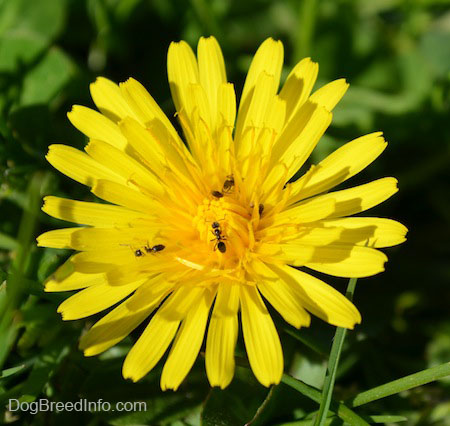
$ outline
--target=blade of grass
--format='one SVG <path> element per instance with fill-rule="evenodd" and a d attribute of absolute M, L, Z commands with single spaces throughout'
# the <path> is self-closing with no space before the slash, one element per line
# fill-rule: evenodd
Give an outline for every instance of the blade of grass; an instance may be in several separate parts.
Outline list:
<path fill-rule="evenodd" d="M 426 384 L 450 375 L 450 362 L 448 362 L 401 378 L 384 384 L 358 394 L 346 402 L 352 407 L 357 407 L 382 398 L 393 395 L 406 390 Z"/>
<path fill-rule="evenodd" d="M 324 426 L 327 415 L 329 409 L 336 376 L 336 373 L 347 329 L 338 327 L 336 331 L 331 350 L 328 365 L 327 371 L 322 392 L 322 399 L 320 403 L 319 411 L 314 423 L 314 426 Z M 346 297 L 350 300 L 352 300 L 357 280 L 356 278 L 352 278 L 349 282 L 346 293 Z"/>

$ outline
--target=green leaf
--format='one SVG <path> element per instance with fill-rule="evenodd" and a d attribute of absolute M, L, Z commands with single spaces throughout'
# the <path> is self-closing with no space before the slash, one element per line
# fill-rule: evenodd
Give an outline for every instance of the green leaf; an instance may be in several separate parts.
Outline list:
<path fill-rule="evenodd" d="M 426 384 L 450 375 L 450 362 L 409 375 L 358 394 L 353 398 L 348 401 L 348 404 L 353 407 L 357 407 L 382 398 L 396 394 L 400 392 Z"/>
<path fill-rule="evenodd" d="M 26 0 L 5 0 L 0 3 L 0 71 L 7 72 L 12 72 L 21 65 L 25 65 L 31 63 L 59 33 L 64 25 L 67 3 L 65 0 L 40 0 L 35 2 Z"/>
<path fill-rule="evenodd" d="M 72 62 L 64 52 L 56 48 L 51 48 L 42 59 L 26 76 L 23 83 L 23 88 L 20 99 L 20 105 L 26 105 L 44 103 L 51 101 L 69 81 L 73 73 L 74 69 Z"/>

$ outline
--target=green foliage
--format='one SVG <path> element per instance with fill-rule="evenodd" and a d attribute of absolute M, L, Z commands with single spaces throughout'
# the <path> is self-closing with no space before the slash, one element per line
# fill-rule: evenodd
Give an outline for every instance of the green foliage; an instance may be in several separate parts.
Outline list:
<path fill-rule="evenodd" d="M 220 0 L 0 0 L 0 321 L 0 410 L 4 423 L 43 425 L 63 424 L 120 425 L 314 425 L 342 425 L 393 424 L 449 426 L 449 388 L 450 320 L 448 312 L 450 268 L 449 259 L 450 222 L 448 188 L 450 165 L 450 133 L 448 129 L 450 78 L 450 16 L 448 0 L 411 1 L 389 0 L 260 0 L 242 1 Z M 36 249 L 35 236 L 62 224 L 40 212 L 42 196 L 49 194 L 88 200 L 88 191 L 52 170 L 44 158 L 48 145 L 57 142 L 81 148 L 86 141 L 70 124 L 65 116 L 73 104 L 92 105 L 87 87 L 99 74 L 120 82 L 131 75 L 146 85 L 170 118 L 174 112 L 166 77 L 166 52 L 171 40 L 185 39 L 194 47 L 200 35 L 216 35 L 224 51 L 229 79 L 240 92 L 251 57 L 260 42 L 269 36 L 283 40 L 286 48 L 283 76 L 305 55 L 320 63 L 319 84 L 345 76 L 352 86 L 336 110 L 331 128 L 312 155 L 315 163 L 345 142 L 371 131 L 383 130 L 389 145 L 382 158 L 351 181 L 354 185 L 382 176 L 397 176 L 401 188 L 398 195 L 373 211 L 374 216 L 397 218 L 411 229 L 407 244 L 387 250 L 390 261 L 384 274 L 359 281 L 354 301 L 362 313 L 363 323 L 345 336 L 338 329 L 332 347 L 334 328 L 314 319 L 310 329 L 295 330 L 281 321 L 277 324 L 285 351 L 285 373 L 281 384 L 268 390 L 257 383 L 244 359 L 238 358 L 237 375 L 227 390 L 210 389 L 204 373 L 204 361 L 201 356 L 177 393 L 159 390 L 160 369 L 135 384 L 121 378 L 121 362 L 138 333 L 100 356 L 86 359 L 76 346 L 80 336 L 93 320 L 63 322 L 55 309 L 68 295 L 43 293 L 43 280 L 70 255 L 64 250 Z M 56 412 L 32 414 L 4 409 L 11 398 L 29 402 L 44 398 L 57 401 L 145 401 L 147 410 L 126 412 Z M 344 292 L 345 280 L 325 279 Z M 241 341 L 236 352 L 244 353 Z"/>

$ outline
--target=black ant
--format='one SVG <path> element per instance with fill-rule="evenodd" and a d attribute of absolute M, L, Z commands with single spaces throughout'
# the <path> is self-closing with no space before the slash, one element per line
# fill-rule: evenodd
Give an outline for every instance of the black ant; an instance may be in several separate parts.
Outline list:
<path fill-rule="evenodd" d="M 147 253 L 155 253 L 161 251 L 165 249 L 165 246 L 161 244 L 156 245 L 152 247 L 149 246 L 148 243 L 147 244 L 144 248 Z"/>
<path fill-rule="evenodd" d="M 233 175 L 230 175 L 226 176 L 226 179 L 223 184 L 222 191 L 224 193 L 231 193 L 234 187 L 235 183 Z"/>
<path fill-rule="evenodd" d="M 210 241 L 212 241 L 216 240 L 216 243 L 214 247 L 214 252 L 217 248 L 221 253 L 226 253 L 226 246 L 224 242 L 222 241 L 226 240 L 226 237 L 222 236 L 221 233 L 220 224 L 216 221 L 211 224 L 213 230 L 211 231 L 215 237 L 215 238 Z"/>
<path fill-rule="evenodd" d="M 151 248 L 147 242 L 147 245 L 144 246 L 145 253 L 144 252 L 143 250 L 139 249 L 134 250 L 134 253 L 135 257 L 141 257 L 145 255 L 146 252 L 147 253 L 155 253 L 161 251 L 165 249 L 165 246 L 161 244 L 156 245 L 152 247 Z"/>
<path fill-rule="evenodd" d="M 210 192 L 212 193 L 211 194 L 216 198 L 222 198 L 223 196 L 223 195 L 220 191 L 214 190 Z"/>
<path fill-rule="evenodd" d="M 259 215 L 261 216 L 264 210 L 264 206 L 263 204 L 259 204 L 258 211 L 259 211 Z"/>

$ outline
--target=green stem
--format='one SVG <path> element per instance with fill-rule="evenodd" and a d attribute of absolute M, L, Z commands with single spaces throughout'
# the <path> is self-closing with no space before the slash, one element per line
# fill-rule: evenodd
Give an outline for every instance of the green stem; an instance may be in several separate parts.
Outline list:
<path fill-rule="evenodd" d="M 327 416 L 331 401 L 336 375 L 338 365 L 347 329 L 338 327 L 336 331 L 331 350 L 328 365 L 327 372 L 324 383 L 319 411 L 314 423 L 314 426 L 324 426 Z M 352 300 L 357 280 L 356 278 L 351 278 L 347 288 L 346 297 L 350 300 Z"/>
<path fill-rule="evenodd" d="M 346 402 L 352 407 L 357 407 L 382 398 L 393 395 L 406 390 L 426 384 L 450 375 L 450 362 L 448 362 L 404 377 L 382 385 L 361 393 Z"/>
<path fill-rule="evenodd" d="M 311 45 L 314 32 L 316 16 L 316 0 L 304 0 L 301 4 L 299 12 L 299 21 L 298 30 L 295 42 L 294 53 L 294 58 L 295 62 L 311 54 Z"/>
<path fill-rule="evenodd" d="M 24 296 L 28 291 L 26 276 L 32 247 L 34 246 L 34 232 L 38 217 L 42 201 L 42 190 L 47 184 L 50 175 L 37 172 L 32 177 L 27 190 L 27 202 L 21 219 L 17 241 L 18 242 L 14 260 L 8 272 L 8 277 L 6 287 L 0 290 L 0 369 L 1 369 L 15 340 L 18 330 L 17 325 L 18 309 Z"/>

